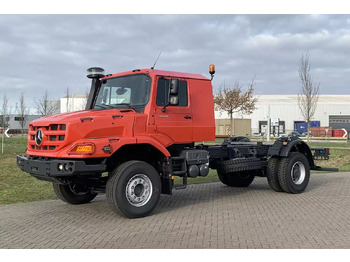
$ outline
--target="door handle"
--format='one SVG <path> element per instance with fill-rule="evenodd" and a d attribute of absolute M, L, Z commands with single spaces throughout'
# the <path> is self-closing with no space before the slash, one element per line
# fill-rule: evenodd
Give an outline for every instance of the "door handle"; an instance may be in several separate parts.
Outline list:
<path fill-rule="evenodd" d="M 185 119 L 191 119 L 191 116 L 187 115 L 188 116 L 184 116 Z"/>

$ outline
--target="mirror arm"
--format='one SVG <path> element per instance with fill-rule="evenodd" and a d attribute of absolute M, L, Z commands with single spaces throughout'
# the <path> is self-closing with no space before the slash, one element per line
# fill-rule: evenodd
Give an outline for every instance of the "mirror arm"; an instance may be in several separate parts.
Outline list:
<path fill-rule="evenodd" d="M 165 102 L 166 102 L 164 106 L 161 111 L 164 113 L 165 111 L 166 113 L 166 107 L 169 106 L 170 102 L 170 87 L 169 90 L 167 98 Z"/>

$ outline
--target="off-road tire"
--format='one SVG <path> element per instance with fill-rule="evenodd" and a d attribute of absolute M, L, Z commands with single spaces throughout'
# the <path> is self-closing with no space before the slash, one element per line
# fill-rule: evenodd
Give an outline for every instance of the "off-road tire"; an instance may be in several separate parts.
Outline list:
<path fill-rule="evenodd" d="M 271 157 L 268 162 L 268 163 L 266 171 L 267 179 L 270 186 L 274 191 L 279 192 L 283 192 L 283 190 L 280 185 L 279 183 L 278 176 L 278 171 L 280 160 L 280 158 L 275 158 Z"/>
<path fill-rule="evenodd" d="M 282 158 L 279 165 L 278 172 L 278 180 L 281 187 L 285 192 L 289 193 L 298 194 L 303 192 L 306 188 L 308 184 L 310 177 L 310 168 L 308 160 L 305 155 L 299 152 L 291 152 L 287 158 Z"/>
<path fill-rule="evenodd" d="M 247 187 L 252 183 L 254 179 L 254 175 L 252 172 L 246 171 L 237 172 L 229 173 L 222 173 L 218 171 L 218 175 L 221 182 L 228 186 L 233 187 Z"/>
<path fill-rule="evenodd" d="M 76 205 L 81 204 L 89 203 L 90 202 L 97 196 L 97 193 L 92 193 L 91 190 L 87 190 L 84 192 L 75 192 L 72 190 L 72 186 L 55 183 L 53 183 L 53 188 L 56 195 L 59 199 L 70 204 Z"/>
<path fill-rule="evenodd" d="M 228 173 L 239 172 L 244 171 L 259 170 L 263 168 L 267 165 L 267 161 L 264 161 L 258 158 L 252 158 L 254 157 L 250 158 L 236 158 L 228 160 L 222 161 L 219 163 L 218 170 L 222 173 Z"/>
<path fill-rule="evenodd" d="M 129 218 L 138 218 L 147 216 L 152 213 L 152 212 L 158 204 L 161 192 L 161 184 L 160 177 L 155 168 L 146 162 L 138 161 L 128 161 L 115 168 L 110 174 L 106 187 L 106 196 L 109 204 L 113 211 Z M 139 186 L 139 193 L 136 193 L 136 187 Z M 134 185 L 134 189 L 130 188 Z"/>
<path fill-rule="evenodd" d="M 227 174 L 223 173 L 218 170 L 217 169 L 217 173 L 220 181 L 224 184 L 228 186 L 229 186 L 227 176 Z"/>

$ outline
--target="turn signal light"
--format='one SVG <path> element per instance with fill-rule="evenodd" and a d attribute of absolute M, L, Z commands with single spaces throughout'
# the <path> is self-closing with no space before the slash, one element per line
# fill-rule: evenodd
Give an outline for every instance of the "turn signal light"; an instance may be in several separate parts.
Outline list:
<path fill-rule="evenodd" d="M 75 144 L 68 152 L 68 154 L 82 155 L 93 154 L 95 151 L 95 144 L 91 143 L 81 143 L 79 144 Z"/>

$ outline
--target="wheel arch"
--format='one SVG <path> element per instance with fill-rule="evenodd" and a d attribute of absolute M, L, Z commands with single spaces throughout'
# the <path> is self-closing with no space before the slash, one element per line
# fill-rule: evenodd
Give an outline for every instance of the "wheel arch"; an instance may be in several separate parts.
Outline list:
<path fill-rule="evenodd" d="M 291 152 L 299 152 L 304 154 L 307 158 L 311 169 L 315 167 L 313 156 L 310 147 L 304 141 L 300 140 L 296 140 L 289 142 L 287 146 L 283 147 L 279 155 L 281 157 L 287 157 L 289 156 Z"/>
<path fill-rule="evenodd" d="M 111 155 L 108 159 L 106 163 L 107 167 L 107 171 L 111 171 L 117 166 L 127 161 L 136 160 L 143 161 L 152 165 L 157 169 L 158 162 L 169 157 L 170 153 L 165 149 L 166 152 L 149 143 L 141 143 L 139 144 L 126 144 L 121 147 Z"/>

